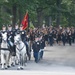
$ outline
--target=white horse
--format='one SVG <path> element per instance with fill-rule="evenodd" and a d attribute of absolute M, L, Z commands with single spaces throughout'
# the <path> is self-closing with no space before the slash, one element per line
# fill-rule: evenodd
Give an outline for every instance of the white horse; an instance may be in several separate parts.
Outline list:
<path fill-rule="evenodd" d="M 5 32 L 6 33 L 2 33 L 2 37 L 1 50 L 1 59 L 2 69 L 7 69 L 7 68 L 9 64 L 9 57 L 10 51 L 8 50 L 7 37 L 7 33 Z"/>
<path fill-rule="evenodd" d="M 26 64 L 27 60 L 27 58 L 26 48 L 25 44 L 22 42 L 20 34 L 17 34 L 14 38 L 14 43 L 16 46 L 16 60 L 17 64 L 19 64 L 18 70 L 19 69 L 23 69 Z"/>

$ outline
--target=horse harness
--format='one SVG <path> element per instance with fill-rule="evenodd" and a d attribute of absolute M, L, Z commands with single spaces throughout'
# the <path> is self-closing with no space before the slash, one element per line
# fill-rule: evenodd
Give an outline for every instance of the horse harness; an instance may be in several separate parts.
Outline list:
<path fill-rule="evenodd" d="M 20 49 L 16 47 L 20 52 L 24 47 L 24 46 Z"/>

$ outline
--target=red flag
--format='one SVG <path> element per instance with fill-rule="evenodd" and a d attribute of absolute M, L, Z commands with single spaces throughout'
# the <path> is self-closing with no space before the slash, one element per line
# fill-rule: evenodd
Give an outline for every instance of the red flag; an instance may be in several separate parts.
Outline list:
<path fill-rule="evenodd" d="M 28 13 L 27 11 L 26 15 L 25 15 L 23 20 L 22 21 L 23 28 L 21 29 L 25 30 L 28 26 Z"/>

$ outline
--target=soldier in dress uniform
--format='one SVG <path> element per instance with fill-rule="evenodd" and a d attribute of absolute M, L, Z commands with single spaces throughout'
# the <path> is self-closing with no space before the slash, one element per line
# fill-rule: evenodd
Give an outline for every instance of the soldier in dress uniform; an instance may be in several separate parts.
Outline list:
<path fill-rule="evenodd" d="M 41 35 L 40 40 L 40 51 L 41 49 L 40 57 L 42 60 L 44 51 L 45 44 L 45 40 L 43 35 Z"/>
<path fill-rule="evenodd" d="M 25 42 L 26 38 L 26 31 L 24 30 L 22 30 L 22 25 L 20 25 L 20 32 L 21 38 L 24 43 L 27 43 Z"/>
<path fill-rule="evenodd" d="M 64 46 L 65 46 L 66 40 L 66 32 L 67 31 L 63 30 L 61 35 L 62 37 L 62 41 Z"/>
<path fill-rule="evenodd" d="M 30 43 L 30 39 L 28 31 L 26 34 L 26 38 L 27 50 L 27 54 L 30 61 L 31 58 L 31 52 Z"/>
<path fill-rule="evenodd" d="M 61 38 L 62 34 L 61 36 L 61 31 L 59 30 L 57 34 L 57 40 L 59 45 L 60 45 L 62 40 Z"/>
<path fill-rule="evenodd" d="M 72 34 L 71 29 L 68 34 L 68 37 L 69 45 L 72 45 Z"/>
<path fill-rule="evenodd" d="M 14 31 L 14 35 L 18 35 L 16 34 L 20 31 L 19 28 L 18 23 L 17 25 L 16 23 Z"/>
<path fill-rule="evenodd" d="M 18 23 L 17 25 L 16 23 L 15 28 L 13 31 L 13 35 L 16 36 L 18 33 L 19 35 L 20 30 L 19 29 Z M 15 56 L 16 54 L 16 45 L 14 45 L 14 46 Z"/>
<path fill-rule="evenodd" d="M 72 33 L 70 29 L 71 28 L 67 28 L 67 40 L 70 46 L 72 43 Z"/>
<path fill-rule="evenodd" d="M 6 26 L 4 24 L 2 27 L 2 31 L 1 29 L 0 33 L 1 43 L 2 41 L 2 33 L 5 34 L 3 33 L 7 33 Z"/>
<path fill-rule="evenodd" d="M 49 37 L 49 42 L 50 46 L 53 46 L 53 34 L 52 30 L 50 30 L 48 35 Z"/>
<path fill-rule="evenodd" d="M 15 65 L 14 60 L 14 59 L 16 55 L 16 51 L 14 43 L 14 31 L 12 29 L 12 25 L 8 25 L 7 36 L 8 36 L 7 40 L 8 44 L 8 46 L 10 53 L 9 61 L 10 63 L 8 67 L 12 66 L 10 65 L 14 66 Z"/>
<path fill-rule="evenodd" d="M 11 54 L 13 50 L 14 40 L 14 36 L 13 32 L 12 27 L 11 25 L 8 25 L 8 31 L 7 32 L 8 38 L 7 42 L 8 40 L 9 50 L 10 48 L 10 52 Z"/>
<path fill-rule="evenodd" d="M 12 29 L 12 25 L 8 25 L 8 29 L 7 33 L 8 39 L 7 38 L 8 45 L 11 55 L 15 55 L 16 54 L 14 50 L 14 33 Z"/>
<path fill-rule="evenodd" d="M 7 32 L 6 27 L 4 24 L 2 27 L 2 31 L 0 32 L 4 33 Z"/>
<path fill-rule="evenodd" d="M 72 43 L 74 43 L 75 41 L 75 32 L 74 28 L 71 29 L 72 33 Z"/>
<path fill-rule="evenodd" d="M 40 52 L 40 43 L 37 35 L 35 38 L 35 40 L 32 45 L 33 53 L 35 60 L 35 61 L 37 64 L 39 60 L 38 56 L 39 50 Z"/>
<path fill-rule="evenodd" d="M 13 55 L 12 60 L 12 66 L 16 66 L 14 65 L 18 63 L 17 62 L 15 63 L 16 58 L 15 60 L 16 52 L 16 45 L 14 43 L 13 48 L 12 57 Z M 13 37 L 20 33 L 19 26 L 16 24 L 14 29 L 13 30 L 12 29 Z"/>
<path fill-rule="evenodd" d="M 53 38 L 54 44 L 56 44 L 57 38 L 57 33 L 55 29 L 53 32 Z"/>

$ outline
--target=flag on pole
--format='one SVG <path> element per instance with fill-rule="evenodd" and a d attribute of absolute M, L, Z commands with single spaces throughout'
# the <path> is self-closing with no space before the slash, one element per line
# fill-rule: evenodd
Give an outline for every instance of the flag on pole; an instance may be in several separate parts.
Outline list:
<path fill-rule="evenodd" d="M 22 21 L 22 26 L 23 26 L 22 30 L 25 30 L 28 26 L 28 12 L 26 12 L 26 13 L 23 20 Z"/>

